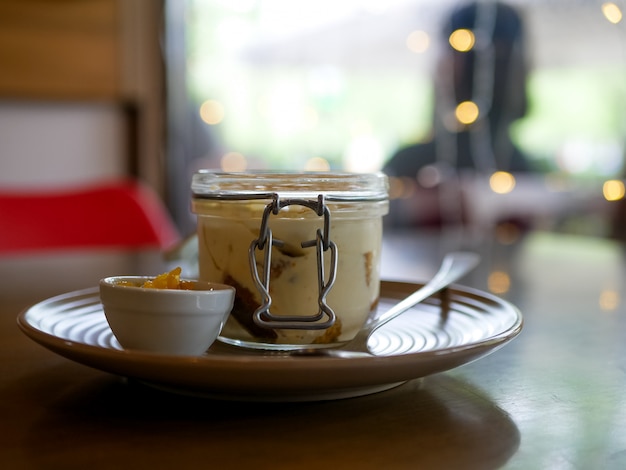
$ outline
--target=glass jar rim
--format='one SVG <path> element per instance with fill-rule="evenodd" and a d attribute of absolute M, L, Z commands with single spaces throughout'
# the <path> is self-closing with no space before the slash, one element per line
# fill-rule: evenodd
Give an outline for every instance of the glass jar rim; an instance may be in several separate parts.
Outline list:
<path fill-rule="evenodd" d="M 383 201 L 388 199 L 389 184 L 387 176 L 383 172 L 367 173 L 329 172 L 253 171 L 243 172 L 224 172 L 208 170 L 200 170 L 193 175 L 191 187 L 193 199 L 247 200 L 252 199 L 268 199 L 277 194 L 283 197 L 317 198 L 321 193 L 326 201 Z"/>

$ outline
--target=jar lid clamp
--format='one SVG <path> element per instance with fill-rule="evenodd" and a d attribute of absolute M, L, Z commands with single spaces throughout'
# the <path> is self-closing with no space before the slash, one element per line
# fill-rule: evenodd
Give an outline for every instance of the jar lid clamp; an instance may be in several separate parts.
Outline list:
<path fill-rule="evenodd" d="M 326 302 L 326 296 L 334 284 L 337 267 L 337 248 L 330 238 L 330 212 L 324 201 L 324 194 L 319 194 L 317 200 L 311 200 L 296 198 L 281 199 L 275 192 L 272 196 L 272 202 L 265 207 L 261 223 L 259 238 L 252 241 L 249 250 L 249 258 L 251 274 L 262 298 L 262 304 L 254 311 L 253 320 L 258 326 L 266 328 L 301 329 L 326 329 L 334 325 L 336 319 L 336 315 Z M 315 239 L 300 242 L 302 248 L 316 247 L 318 278 L 318 313 L 314 315 L 275 315 L 270 312 L 271 296 L 269 292 L 271 264 L 271 246 L 283 246 L 282 240 L 274 239 L 268 221 L 271 214 L 276 215 L 284 208 L 292 205 L 298 205 L 306 207 L 312 210 L 319 216 L 324 218 L 323 230 L 318 228 Z M 260 277 L 255 255 L 257 250 L 264 251 L 262 272 Z M 325 273 L 324 253 L 330 250 L 330 272 L 327 280 Z"/>

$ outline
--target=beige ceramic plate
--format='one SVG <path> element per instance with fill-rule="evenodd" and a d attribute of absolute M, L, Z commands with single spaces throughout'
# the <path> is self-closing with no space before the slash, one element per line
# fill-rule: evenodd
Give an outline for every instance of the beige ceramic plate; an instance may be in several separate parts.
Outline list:
<path fill-rule="evenodd" d="M 102 310 L 97 289 L 78 291 L 54 297 L 34 305 L 19 315 L 17 323 L 27 336 L 52 351 L 77 362 L 112 373 L 136 379 L 162 389 L 223 399 L 289 401 L 324 400 L 358 396 L 385 390 L 409 380 L 448 370 L 482 357 L 496 350 L 514 338 L 522 330 L 522 316 L 516 307 L 492 295 L 472 289 L 456 286 L 450 290 L 450 302 L 447 314 L 442 314 L 439 299 L 431 298 L 378 330 L 370 340 L 370 348 L 376 357 L 367 358 L 290 357 L 270 352 L 265 353 L 239 349 L 216 342 L 206 354 L 196 357 L 165 356 L 122 349 L 110 330 Z M 391 282 L 382 282 L 380 308 L 385 309 L 418 288 L 419 284 Z"/>

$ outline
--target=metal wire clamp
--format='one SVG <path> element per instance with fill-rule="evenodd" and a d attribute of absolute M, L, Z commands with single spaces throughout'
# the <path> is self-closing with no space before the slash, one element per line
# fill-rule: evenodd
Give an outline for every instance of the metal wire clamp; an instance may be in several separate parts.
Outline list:
<path fill-rule="evenodd" d="M 337 316 L 327 303 L 326 298 L 335 281 L 337 266 L 337 247 L 330 239 L 330 212 L 324 201 L 324 197 L 321 193 L 316 200 L 292 198 L 280 199 L 278 193 L 273 193 L 272 197 L 273 201 L 265 207 L 261 222 L 259 238 L 253 240 L 249 248 L 249 262 L 253 279 L 262 298 L 262 304 L 254 311 L 253 320 L 258 326 L 268 328 L 295 329 L 312 329 L 317 330 L 326 329 L 334 325 Z M 272 250 L 272 246 L 283 246 L 284 242 L 274 238 L 268 223 L 271 214 L 276 215 L 284 208 L 291 205 L 298 205 L 306 207 L 312 210 L 319 216 L 324 218 L 323 230 L 317 230 L 315 239 L 301 242 L 301 248 L 316 247 L 318 279 L 318 303 L 319 309 L 316 315 L 295 316 L 291 315 L 275 315 L 270 312 L 272 300 L 269 292 Z M 259 275 L 255 254 L 257 249 L 264 252 L 262 270 L 262 276 Z M 330 250 L 330 272 L 326 281 L 324 261 L 324 253 Z"/>

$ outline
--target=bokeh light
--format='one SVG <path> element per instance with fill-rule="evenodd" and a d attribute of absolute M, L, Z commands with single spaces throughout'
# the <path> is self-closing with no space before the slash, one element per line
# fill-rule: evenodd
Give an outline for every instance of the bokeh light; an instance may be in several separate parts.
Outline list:
<path fill-rule="evenodd" d="M 602 310 L 607 311 L 611 311 L 616 310 L 620 303 L 619 293 L 612 289 L 605 289 L 600 294 L 599 301 L 599 305 Z"/>
<path fill-rule="evenodd" d="M 410 33 L 406 39 L 406 43 L 407 47 L 411 52 L 419 54 L 423 53 L 429 49 L 430 43 L 430 36 L 425 31 L 419 30 L 415 30 Z"/>
<path fill-rule="evenodd" d="M 610 22 L 614 24 L 619 23 L 622 19 L 623 15 L 621 10 L 618 5 L 612 2 L 607 2 L 602 5 L 602 12 L 606 19 Z"/>
<path fill-rule="evenodd" d="M 442 172 L 437 166 L 433 165 L 426 165 L 418 171 L 417 180 L 420 185 L 425 188 L 433 188 L 437 186 L 442 182 L 443 178 Z"/>
<path fill-rule="evenodd" d="M 218 124 L 223 121 L 225 114 L 224 108 L 222 104 L 215 100 L 205 100 L 200 107 L 200 116 L 202 120 L 206 123 L 210 125 L 214 125 Z"/>
<path fill-rule="evenodd" d="M 504 245 L 511 245 L 518 241 L 522 233 L 521 229 L 517 224 L 509 222 L 505 222 L 497 225 L 495 229 L 495 237 L 498 242 Z"/>
<path fill-rule="evenodd" d="M 240 153 L 236 152 L 229 152 L 222 156 L 220 166 L 223 171 L 230 172 L 239 172 L 247 170 L 247 161 L 244 155 Z"/>
<path fill-rule="evenodd" d="M 474 123 L 478 119 L 479 115 L 479 108 L 475 102 L 469 101 L 465 101 L 457 105 L 455 112 L 456 119 L 461 123 L 467 125 Z"/>
<path fill-rule="evenodd" d="M 497 294 L 504 294 L 510 290 L 511 282 L 509 275 L 505 272 L 501 271 L 494 271 L 489 275 L 487 283 L 488 283 L 488 288 L 492 293 Z"/>
<path fill-rule="evenodd" d="M 325 159 L 321 157 L 313 157 L 306 162 L 304 170 L 307 171 L 330 171 L 330 166 L 329 162 Z"/>
<path fill-rule="evenodd" d="M 626 188 L 624 182 L 619 180 L 606 180 L 603 185 L 603 194 L 604 198 L 608 201 L 615 201 L 623 199 L 626 193 Z"/>
<path fill-rule="evenodd" d="M 409 199 L 413 197 L 415 193 L 416 189 L 416 182 L 408 177 L 389 177 L 389 198 L 393 200 L 394 199 Z"/>
<path fill-rule="evenodd" d="M 475 42 L 475 37 L 474 33 L 470 30 L 466 29 L 460 29 L 453 31 L 449 38 L 449 42 L 452 48 L 460 52 L 467 52 L 471 50 L 474 46 Z"/>
<path fill-rule="evenodd" d="M 511 192 L 514 188 L 516 184 L 515 177 L 511 173 L 503 171 L 495 171 L 491 176 L 489 180 L 489 184 L 492 191 L 498 194 L 506 194 Z"/>

